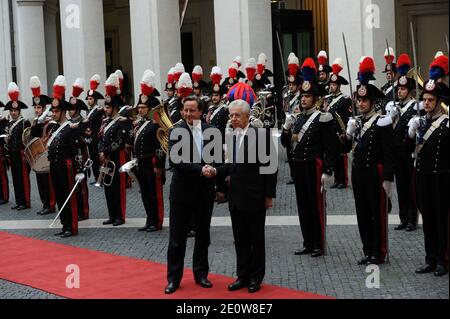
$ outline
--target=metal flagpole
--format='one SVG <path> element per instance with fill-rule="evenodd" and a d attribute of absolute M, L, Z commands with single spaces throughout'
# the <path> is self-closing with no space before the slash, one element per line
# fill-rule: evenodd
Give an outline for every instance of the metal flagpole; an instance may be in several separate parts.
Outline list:
<path fill-rule="evenodd" d="M 185 16 L 187 9 L 189 1 L 190 0 L 185 0 L 185 1 L 181 17 L 180 22 L 180 29 L 182 28 L 184 21 Z"/>

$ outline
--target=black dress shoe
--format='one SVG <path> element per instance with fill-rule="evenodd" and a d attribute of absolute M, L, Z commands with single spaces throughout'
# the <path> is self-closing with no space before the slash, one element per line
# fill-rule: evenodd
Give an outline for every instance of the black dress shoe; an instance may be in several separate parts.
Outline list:
<path fill-rule="evenodd" d="M 424 274 L 431 273 L 435 271 L 437 267 L 433 265 L 429 264 L 427 264 L 423 266 L 417 269 L 416 269 L 415 273 L 418 274 Z"/>
<path fill-rule="evenodd" d="M 367 265 L 380 265 L 382 263 L 379 257 L 373 256 L 371 256 L 367 261 Z"/>
<path fill-rule="evenodd" d="M 295 183 L 296 182 L 292 179 L 290 180 L 285 184 L 290 185 L 294 185 Z"/>
<path fill-rule="evenodd" d="M 405 230 L 407 228 L 407 224 L 403 224 L 403 223 L 394 228 L 394 230 L 399 230 L 397 231 Z"/>
<path fill-rule="evenodd" d="M 117 220 L 112 224 L 114 227 L 122 226 L 121 225 L 125 224 L 125 221 L 121 219 Z"/>
<path fill-rule="evenodd" d="M 248 288 L 248 292 L 250 293 L 254 293 L 258 292 L 261 288 L 261 285 L 258 283 L 251 283 Z"/>
<path fill-rule="evenodd" d="M 68 238 L 73 236 L 73 233 L 70 231 L 66 231 L 59 237 L 64 238 Z"/>
<path fill-rule="evenodd" d="M 412 232 L 416 230 L 417 230 L 417 226 L 415 224 L 409 223 L 406 228 L 405 227 L 406 232 Z"/>
<path fill-rule="evenodd" d="M 315 258 L 323 256 L 324 252 L 320 249 L 316 249 L 312 252 L 311 257 L 313 257 Z"/>
<path fill-rule="evenodd" d="M 196 284 L 202 287 L 202 288 L 206 288 L 208 289 L 213 287 L 213 284 L 206 278 L 201 278 L 203 279 L 196 280 Z"/>
<path fill-rule="evenodd" d="M 21 207 L 18 205 L 16 205 L 10 208 L 13 210 L 17 210 L 19 208 L 17 207 Z"/>
<path fill-rule="evenodd" d="M 150 233 L 159 231 L 162 229 L 152 225 L 148 227 L 146 231 L 146 232 Z"/>
<path fill-rule="evenodd" d="M 337 187 L 337 189 L 342 190 L 348 188 L 344 185 L 346 184 L 339 184 Z"/>
<path fill-rule="evenodd" d="M 88 220 L 88 218 L 84 216 L 79 216 L 78 219 L 79 222 L 82 221 Z"/>
<path fill-rule="evenodd" d="M 45 208 L 41 213 L 41 214 L 39 215 L 44 216 L 52 214 L 55 214 L 55 211 L 51 210 L 52 209 Z"/>
<path fill-rule="evenodd" d="M 368 256 L 367 256 L 362 259 L 358 261 L 358 265 L 367 265 L 367 263 L 370 257 Z"/>
<path fill-rule="evenodd" d="M 36 214 L 42 216 L 43 211 L 44 213 L 45 208 L 42 208 L 40 211 L 36 212 Z"/>
<path fill-rule="evenodd" d="M 105 221 L 104 220 L 103 225 L 110 225 L 114 224 L 114 221 L 110 219 L 110 220 Z"/>
<path fill-rule="evenodd" d="M 231 291 L 236 291 L 244 288 L 249 286 L 248 282 L 244 281 L 246 280 L 237 279 L 234 283 L 228 286 L 228 290 Z"/>
<path fill-rule="evenodd" d="M 152 225 L 147 224 L 143 227 L 138 229 L 139 232 L 143 232 L 148 230 L 147 229 Z"/>
<path fill-rule="evenodd" d="M 16 210 L 19 211 L 23 211 L 28 209 L 30 208 L 24 205 L 21 205 L 17 207 Z"/>
<path fill-rule="evenodd" d="M 437 265 L 436 270 L 435 268 L 434 276 L 439 277 L 441 277 L 447 274 L 448 272 L 447 268 L 443 265 Z"/>
<path fill-rule="evenodd" d="M 303 248 L 303 249 L 295 251 L 294 255 L 295 254 L 297 256 L 307 255 L 312 253 L 314 251 L 312 250 L 307 248 Z"/>
<path fill-rule="evenodd" d="M 196 236 L 196 232 L 192 230 L 188 232 L 187 237 L 188 238 L 194 238 Z"/>
<path fill-rule="evenodd" d="M 54 235 L 54 236 L 59 237 L 65 233 L 65 231 L 63 230 L 59 232 Z"/>
<path fill-rule="evenodd" d="M 165 289 L 165 294 L 172 294 L 179 288 L 179 284 L 176 284 L 172 282 L 170 282 Z"/>

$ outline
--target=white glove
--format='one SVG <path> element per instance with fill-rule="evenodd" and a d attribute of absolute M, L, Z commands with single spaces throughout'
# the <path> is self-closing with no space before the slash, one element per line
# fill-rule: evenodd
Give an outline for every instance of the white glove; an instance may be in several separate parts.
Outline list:
<path fill-rule="evenodd" d="M 286 130 L 290 130 L 295 123 L 296 121 L 296 117 L 293 115 L 289 115 L 286 119 L 285 123 L 283 127 Z"/>
<path fill-rule="evenodd" d="M 416 116 L 410 120 L 408 124 L 409 128 L 409 137 L 411 138 L 415 138 L 417 131 L 420 127 L 420 117 Z"/>
<path fill-rule="evenodd" d="M 321 190 L 322 194 L 325 187 L 326 183 L 327 184 L 330 180 L 331 182 L 332 176 L 326 174 L 322 174 L 321 181 Z"/>
<path fill-rule="evenodd" d="M 391 197 L 393 182 L 388 181 L 384 181 L 383 184 L 383 189 L 384 189 L 386 194 L 389 198 Z"/>
<path fill-rule="evenodd" d="M 358 126 L 356 119 L 353 119 L 353 118 L 349 120 L 347 126 L 347 136 L 351 138 L 352 137 L 353 137 L 356 130 Z"/>
<path fill-rule="evenodd" d="M 250 123 L 251 123 L 253 127 L 258 128 L 264 128 L 264 124 L 261 120 L 256 118 L 252 116 L 250 118 Z"/>
<path fill-rule="evenodd" d="M 400 113 L 399 112 L 398 108 L 393 105 L 391 105 L 391 107 L 389 109 L 387 108 L 386 107 L 387 113 L 391 118 L 393 120 L 395 120 Z"/>

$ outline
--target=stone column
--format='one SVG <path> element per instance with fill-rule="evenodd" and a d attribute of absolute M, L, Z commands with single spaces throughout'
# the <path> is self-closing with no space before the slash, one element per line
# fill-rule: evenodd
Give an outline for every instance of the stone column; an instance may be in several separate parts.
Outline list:
<path fill-rule="evenodd" d="M 179 0 L 134 0 L 130 2 L 131 33 L 135 97 L 139 95 L 140 82 L 143 72 L 147 69 L 151 69 L 156 75 L 156 85 L 158 90 L 163 91 L 167 77 L 167 71 L 177 63 L 181 61 L 181 51 L 179 5 Z"/>
<path fill-rule="evenodd" d="M 68 87 L 71 87 L 77 77 L 85 78 L 87 86 L 92 75 L 97 74 L 101 76 L 103 82 L 98 91 L 104 91 L 103 84 L 106 79 L 105 44 L 104 30 L 103 7 L 103 0 L 60 0 L 61 30 L 63 56 L 64 74 L 66 76 Z"/>
<path fill-rule="evenodd" d="M 7 96 L 8 84 L 12 80 L 11 65 L 11 50 L 10 43 L 9 10 L 7 1 L 0 1 L 0 101 L 6 104 L 8 100 Z M 1 110 L 0 109 L 0 115 L 6 113 Z"/>
<path fill-rule="evenodd" d="M 268 0 L 214 0 L 215 33 L 216 37 L 217 64 L 226 72 L 235 57 L 239 55 L 243 58 L 243 66 L 250 57 L 257 59 L 259 54 L 263 52 L 267 55 L 268 59 L 267 68 L 273 70 L 272 28 L 271 7 L 271 2 Z"/>
<path fill-rule="evenodd" d="M 385 67 L 384 53 L 386 49 L 386 38 L 392 48 L 396 49 L 395 22 L 395 0 L 328 0 L 328 6 L 329 28 L 329 53 L 331 64 L 336 57 L 343 57 L 345 64 L 345 54 L 342 37 L 342 33 L 345 33 L 347 42 L 350 64 L 354 85 L 355 87 L 358 82 L 354 80 L 357 76 L 359 61 L 362 56 L 370 56 L 374 57 L 377 69 L 376 74 L 377 81 L 373 84 L 380 86 L 386 82 L 384 76 L 381 72 Z M 348 77 L 346 63 L 345 65 L 344 77 Z M 397 57 L 401 52 L 396 52 Z"/>
<path fill-rule="evenodd" d="M 18 82 L 21 92 L 21 100 L 30 107 L 32 94 L 29 88 L 29 80 L 34 75 L 39 76 L 42 84 L 42 91 L 47 92 L 47 74 L 46 61 L 45 38 L 44 17 L 43 10 L 44 0 L 16 0 L 16 13 L 15 20 L 16 30 L 15 34 L 16 44 L 16 57 Z M 25 112 L 28 116 L 30 111 Z"/>

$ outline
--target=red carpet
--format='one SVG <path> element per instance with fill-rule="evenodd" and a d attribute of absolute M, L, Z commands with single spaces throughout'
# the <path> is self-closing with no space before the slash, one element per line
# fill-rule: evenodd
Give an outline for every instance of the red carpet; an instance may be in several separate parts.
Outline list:
<path fill-rule="evenodd" d="M 226 288 L 234 279 L 223 276 L 210 274 L 209 278 L 214 284 L 214 289 L 204 289 L 194 284 L 192 270 L 186 269 L 181 288 L 174 294 L 167 297 L 164 293 L 166 282 L 166 266 L 152 262 L 63 245 L 0 232 L 0 278 L 16 283 L 32 287 L 59 296 L 76 299 L 226 299 L 324 299 L 328 297 L 266 285 L 262 289 L 258 294 L 249 294 L 244 290 L 237 292 L 228 292 Z M 78 265 L 80 270 L 80 289 L 66 289 L 66 279 L 70 274 L 66 272 L 66 266 L 72 264 Z"/>

